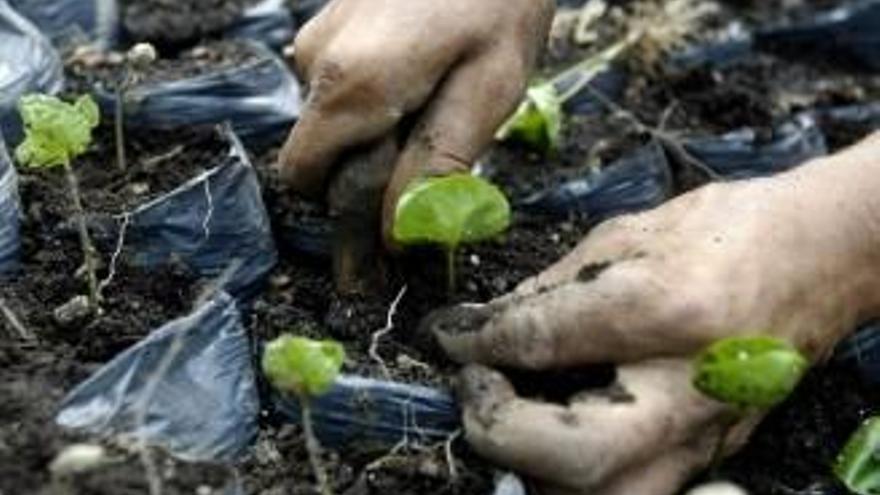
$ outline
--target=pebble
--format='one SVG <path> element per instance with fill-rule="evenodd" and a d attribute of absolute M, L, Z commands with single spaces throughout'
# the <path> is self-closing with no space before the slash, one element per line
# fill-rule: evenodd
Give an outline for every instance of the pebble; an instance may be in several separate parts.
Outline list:
<path fill-rule="evenodd" d="M 278 289 L 282 289 L 289 286 L 292 282 L 292 278 L 288 275 L 284 274 L 280 274 L 274 276 L 270 278 L 270 283 L 273 288 Z"/>
<path fill-rule="evenodd" d="M 67 476 L 82 473 L 96 469 L 108 463 L 109 459 L 106 450 L 103 446 L 88 444 L 74 444 L 66 447 L 56 456 L 49 466 L 50 472 L 56 476 Z"/>
<path fill-rule="evenodd" d="M 728 482 L 713 482 L 699 486 L 687 492 L 686 495 L 749 495 L 747 491 L 735 484 Z"/>
<path fill-rule="evenodd" d="M 60 326 L 65 327 L 71 326 L 78 322 L 83 320 L 92 314 L 89 305 L 88 296 L 80 295 L 74 297 L 66 303 L 56 308 L 53 312 L 53 316 L 55 320 Z"/>

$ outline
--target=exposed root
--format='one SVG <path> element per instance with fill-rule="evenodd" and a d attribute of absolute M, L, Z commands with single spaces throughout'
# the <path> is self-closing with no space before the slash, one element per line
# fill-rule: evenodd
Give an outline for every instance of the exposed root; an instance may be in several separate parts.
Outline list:
<path fill-rule="evenodd" d="M 391 379 L 389 368 L 378 352 L 379 343 L 381 339 L 393 330 L 394 326 L 394 320 L 400 303 L 407 291 L 408 287 L 403 286 L 391 304 L 387 313 L 385 326 L 381 329 L 373 333 L 371 339 L 371 343 L 368 352 L 369 357 L 380 366 L 383 376 L 387 379 Z"/>
<path fill-rule="evenodd" d="M 115 277 L 118 261 L 124 247 L 127 230 L 131 220 L 131 213 L 125 213 L 121 215 L 122 221 L 117 239 L 116 245 L 111 257 L 108 269 L 108 274 L 100 283 L 98 287 L 98 296 L 102 297 L 104 291 L 113 281 Z"/>

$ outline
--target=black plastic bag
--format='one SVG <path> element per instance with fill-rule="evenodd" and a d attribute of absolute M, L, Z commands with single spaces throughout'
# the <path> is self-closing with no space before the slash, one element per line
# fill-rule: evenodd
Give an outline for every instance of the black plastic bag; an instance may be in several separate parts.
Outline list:
<path fill-rule="evenodd" d="M 597 222 L 617 214 L 650 208 L 661 203 L 671 196 L 671 173 L 664 150 L 657 144 L 652 142 L 604 167 L 599 172 L 591 172 L 587 176 L 575 178 L 515 202 L 514 208 L 529 213 L 559 217 L 565 217 L 573 213 L 586 214 Z"/>
<path fill-rule="evenodd" d="M 293 14 L 296 21 L 299 26 L 303 25 L 320 11 L 329 0 L 295 0 L 291 8 Z"/>
<path fill-rule="evenodd" d="M 17 175 L 5 146 L 2 134 L 0 132 L 0 274 L 9 273 L 15 270 L 18 266 L 20 246 L 21 241 L 19 232 L 20 212 L 20 205 L 17 187 Z"/>
<path fill-rule="evenodd" d="M 280 50 L 294 39 L 296 32 L 296 27 L 293 16 L 287 6 L 286 0 L 263 0 L 258 3 L 246 9 L 243 15 L 225 34 L 230 37 L 254 40 L 262 43 L 275 50 Z"/>
<path fill-rule="evenodd" d="M 260 407 L 250 343 L 235 300 L 221 291 L 189 315 L 173 321 L 154 331 L 144 340 L 120 354 L 72 391 L 62 402 L 56 421 L 62 426 L 102 437 L 119 436 L 144 439 L 150 445 L 162 446 L 178 458 L 193 461 L 235 461 L 245 454 L 257 437 Z"/>
<path fill-rule="evenodd" d="M 845 363 L 856 367 L 863 379 L 868 383 L 880 385 L 880 321 L 872 321 L 861 326 L 854 334 L 843 341 L 837 347 L 833 360 L 839 363 Z"/>
<path fill-rule="evenodd" d="M 731 132 L 721 136 L 688 138 L 684 140 L 683 145 L 686 151 L 720 176 L 729 179 L 739 179 L 769 175 L 789 169 L 813 158 L 827 154 L 827 148 L 824 136 L 812 117 L 804 114 L 773 129 L 771 137 L 761 136 L 756 130 L 747 128 Z"/>
<path fill-rule="evenodd" d="M 50 37 L 56 46 L 65 46 L 69 44 L 92 44 L 98 47 L 108 49 L 115 45 L 119 36 L 119 8 L 117 0 L 10 0 L 12 7 L 33 22 L 44 34 Z"/>
<path fill-rule="evenodd" d="M 323 444 L 335 447 L 357 444 L 359 448 L 373 447 L 386 448 L 405 441 L 426 445 L 443 441 L 461 427 L 459 411 L 451 396 L 440 390 L 417 385 L 371 379 L 355 376 L 341 376 L 329 393 L 313 400 L 312 411 L 316 434 Z M 281 414 L 284 420 L 296 423 L 300 422 L 300 410 L 297 401 L 274 393 L 270 400 L 275 412 Z"/>
<path fill-rule="evenodd" d="M 809 61 L 824 59 L 832 62 L 836 65 L 844 65 L 855 69 L 871 71 L 880 71 L 880 0 L 864 0 L 848 6 L 842 7 L 819 16 L 811 21 L 786 27 L 779 27 L 757 31 L 754 35 L 755 46 L 758 50 L 779 54 L 787 58 L 802 59 Z"/>
<path fill-rule="evenodd" d="M 258 55 L 257 60 L 244 65 L 181 80 L 140 85 L 128 90 L 125 111 L 126 125 L 132 128 L 147 129 L 168 129 L 215 124 L 230 123 L 237 134 L 251 145 L 259 145 L 287 132 L 299 116 L 301 101 L 299 84 L 280 58 L 261 44 L 252 42 L 251 47 Z M 116 102 L 113 91 L 109 88 L 97 87 L 94 93 L 104 113 L 111 116 L 114 112 Z"/>
<path fill-rule="evenodd" d="M 16 106 L 21 95 L 34 92 L 55 93 L 60 90 L 63 84 L 63 68 L 59 56 L 51 44 L 32 24 L 10 7 L 6 0 L 0 0 L 0 130 L 11 147 L 18 143 L 22 135 L 22 129 Z"/>
<path fill-rule="evenodd" d="M 203 276 L 215 277 L 224 272 L 223 289 L 237 297 L 246 298 L 258 290 L 275 265 L 277 258 L 268 214 L 263 203 L 257 176 L 242 145 L 231 130 L 223 128 L 222 132 L 230 144 L 229 154 L 220 163 L 212 164 L 209 170 L 173 191 L 142 206 L 120 219 L 127 244 L 133 246 L 135 253 L 135 263 L 144 266 L 155 266 L 166 262 L 173 257 L 180 259 Z M 112 230 L 117 233 L 122 227 L 118 226 Z"/>

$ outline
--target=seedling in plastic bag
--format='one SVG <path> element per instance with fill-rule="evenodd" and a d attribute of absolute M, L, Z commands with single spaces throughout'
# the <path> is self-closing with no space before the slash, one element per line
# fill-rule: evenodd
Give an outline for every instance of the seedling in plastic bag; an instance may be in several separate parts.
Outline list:
<path fill-rule="evenodd" d="M 311 412 L 311 400 L 328 392 L 339 375 L 345 355 L 342 345 L 334 341 L 318 341 L 290 335 L 284 335 L 267 344 L 262 361 L 262 368 L 265 375 L 274 386 L 282 392 L 295 396 L 300 403 L 303 427 L 306 439 L 309 458 L 322 494 L 327 495 L 333 494 L 320 458 L 320 445 L 314 431 Z"/>
<path fill-rule="evenodd" d="M 734 424 L 743 416 L 753 411 L 769 409 L 785 400 L 797 386 L 809 366 L 807 359 L 791 345 L 781 340 L 766 336 L 734 337 L 718 341 L 707 348 L 694 359 L 693 385 L 706 396 L 733 406 L 736 410 L 731 416 L 729 426 L 722 431 L 714 456 L 716 462 L 723 451 L 727 435 Z"/>
<path fill-rule="evenodd" d="M 880 450 L 880 417 L 875 416 L 866 420 L 848 441 L 836 459 L 833 467 L 834 475 L 852 492 L 861 495 L 872 495 L 880 493 L 880 459 L 877 454 Z"/>
<path fill-rule="evenodd" d="M 117 167 L 122 171 L 127 170 L 127 161 L 125 151 L 124 122 L 125 108 L 128 101 L 128 92 L 137 81 L 139 73 L 155 61 L 157 57 L 157 53 L 154 47 L 148 43 L 137 43 L 125 54 L 125 64 L 122 76 L 115 89 L 115 112 L 114 116 L 115 142 L 117 158 Z"/>
<path fill-rule="evenodd" d="M 404 246 L 424 244 L 437 244 L 445 250 L 447 265 L 447 284 L 451 294 L 455 288 L 455 263 L 457 251 L 462 243 L 475 243 L 495 237 L 507 229 L 510 223 L 511 209 L 507 198 L 497 187 L 482 179 L 468 174 L 458 174 L 450 176 L 433 178 L 416 181 L 405 190 L 396 207 L 393 229 L 393 239 Z"/>
<path fill-rule="evenodd" d="M 23 96 L 18 105 L 25 129 L 25 139 L 18 147 L 15 153 L 17 161 L 24 166 L 32 168 L 47 168 L 62 167 L 66 175 L 69 192 L 73 203 L 88 280 L 88 305 L 93 314 L 98 311 L 99 297 L 96 271 L 97 254 L 88 231 L 77 178 L 71 164 L 74 159 L 86 151 L 92 140 L 92 130 L 98 125 L 100 118 L 99 109 L 89 95 L 83 95 L 71 104 L 52 96 L 37 94 Z"/>

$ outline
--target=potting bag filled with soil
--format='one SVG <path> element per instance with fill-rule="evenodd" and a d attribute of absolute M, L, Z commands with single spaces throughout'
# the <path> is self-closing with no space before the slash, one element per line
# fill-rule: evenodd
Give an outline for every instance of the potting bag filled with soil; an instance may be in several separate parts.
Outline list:
<path fill-rule="evenodd" d="M 252 363 L 251 346 L 235 300 L 221 291 L 198 307 L 192 314 L 173 321 L 154 331 L 144 340 L 120 354 L 72 391 L 64 400 L 56 419 L 61 426 L 105 437 L 112 436 L 143 437 L 148 445 L 159 445 L 181 459 L 196 461 L 235 461 L 243 454 L 256 438 L 260 406 Z"/>
<path fill-rule="evenodd" d="M 178 75 L 199 66 L 200 61 L 194 59 L 191 65 L 169 66 L 167 71 L 131 88 L 126 92 L 125 119 L 127 127 L 142 129 L 172 129 L 182 127 L 229 123 L 242 139 L 253 145 L 287 132 L 299 115 L 301 102 L 299 84 L 281 59 L 260 43 L 241 41 L 235 42 L 229 41 L 214 50 L 217 56 L 230 58 L 231 62 L 216 69 L 207 69 L 192 77 Z M 106 115 L 112 115 L 116 104 L 112 86 L 99 84 L 95 89 L 97 99 Z M 234 53 L 222 52 L 234 48 Z"/>
<path fill-rule="evenodd" d="M 220 131 L 229 143 L 229 153 L 220 163 L 206 164 L 210 169 L 174 190 L 130 212 L 124 234 L 135 251 L 135 263 L 142 266 L 158 266 L 172 258 L 180 259 L 203 276 L 216 277 L 222 275 L 221 286 L 236 297 L 246 297 L 256 291 L 275 264 L 277 259 L 268 214 L 262 201 L 258 179 L 245 150 L 234 133 L 226 126 Z M 120 220 L 125 225 L 126 217 Z"/>
<path fill-rule="evenodd" d="M 0 133 L 0 276 L 15 269 L 17 265 L 20 246 L 19 225 L 19 214 L 20 210 L 16 173 L 4 143 L 2 133 Z"/>
<path fill-rule="evenodd" d="M 75 44 L 93 44 L 102 48 L 112 48 L 118 39 L 119 16 L 117 0 L 10 0 L 12 7 L 31 21 L 58 46 L 67 46 Z"/>
<path fill-rule="evenodd" d="M 28 21 L 18 13 L 4 0 L 0 0 L 0 129 L 6 138 L 8 145 L 12 147 L 17 144 L 22 134 L 21 123 L 17 114 L 16 105 L 22 95 L 35 92 L 54 93 L 61 89 L 63 82 L 62 64 L 58 55 L 48 40 Z"/>

